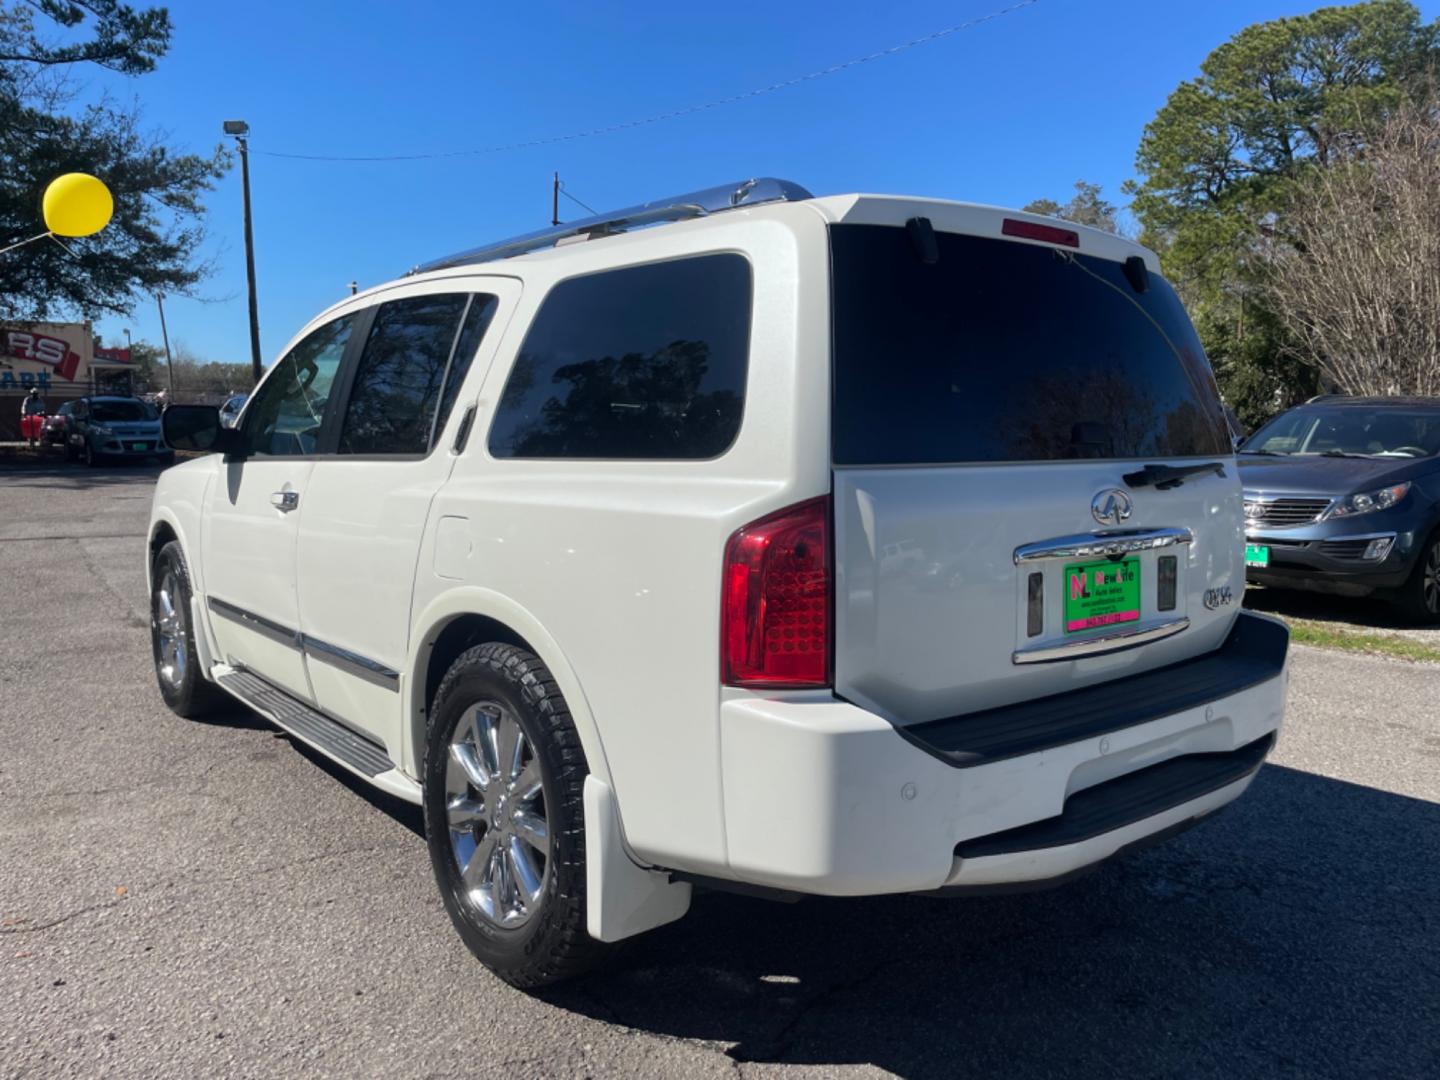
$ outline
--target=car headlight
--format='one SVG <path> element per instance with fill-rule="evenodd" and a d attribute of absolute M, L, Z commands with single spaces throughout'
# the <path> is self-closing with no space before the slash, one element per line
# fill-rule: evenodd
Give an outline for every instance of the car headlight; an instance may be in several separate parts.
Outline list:
<path fill-rule="evenodd" d="M 92 424 L 89 429 L 96 434 L 105 437 L 110 437 L 114 435 L 113 430 L 102 425 Z"/>
<path fill-rule="evenodd" d="M 1340 499 L 1325 515 L 1326 519 L 1355 516 L 1389 508 L 1397 504 L 1405 497 L 1411 486 L 1409 482 L 1404 483 L 1367 492 L 1352 494 Z"/>

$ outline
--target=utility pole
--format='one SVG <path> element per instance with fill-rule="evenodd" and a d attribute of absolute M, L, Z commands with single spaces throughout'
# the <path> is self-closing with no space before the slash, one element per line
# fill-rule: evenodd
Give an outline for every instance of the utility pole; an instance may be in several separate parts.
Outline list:
<path fill-rule="evenodd" d="M 253 374 L 255 382 L 259 382 L 263 373 L 259 332 L 250 189 L 248 165 L 248 143 L 249 127 L 246 121 L 230 120 L 223 123 L 224 133 L 235 138 L 241 160 L 244 216 L 244 232 L 249 302 L 249 313 Z"/>
<path fill-rule="evenodd" d="M 552 226 L 557 226 L 561 223 L 558 217 L 558 201 L 560 189 L 560 182 L 558 176 L 558 170 L 553 174 L 552 187 Z"/>
<path fill-rule="evenodd" d="M 173 404 L 174 394 L 173 366 L 163 306 L 163 294 L 158 292 L 155 294 L 158 307 L 167 367 L 168 396 Z"/>

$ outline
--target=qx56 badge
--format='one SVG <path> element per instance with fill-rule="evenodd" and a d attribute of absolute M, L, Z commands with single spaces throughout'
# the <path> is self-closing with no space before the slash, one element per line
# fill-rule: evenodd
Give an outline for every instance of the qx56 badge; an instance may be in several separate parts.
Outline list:
<path fill-rule="evenodd" d="M 1223 606 L 1228 606 L 1232 601 L 1232 591 L 1229 585 L 1205 590 L 1203 602 L 1206 609 L 1215 610 Z"/>

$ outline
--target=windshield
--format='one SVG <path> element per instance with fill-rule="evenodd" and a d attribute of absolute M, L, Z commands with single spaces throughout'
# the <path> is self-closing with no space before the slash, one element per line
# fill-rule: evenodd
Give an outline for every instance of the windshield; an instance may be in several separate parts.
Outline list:
<path fill-rule="evenodd" d="M 1231 454 L 1228 429 L 1204 352 L 1172 287 L 1153 273 L 1143 294 L 1129 282 L 1120 263 L 1033 244 L 937 232 L 938 260 L 925 264 L 904 227 L 842 225 L 831 227 L 833 348 L 833 456 L 837 465 L 880 465 L 1223 456 Z"/>
<path fill-rule="evenodd" d="M 153 421 L 158 419 L 158 414 L 150 405 L 138 400 L 101 401 L 97 400 L 91 402 L 90 419 L 99 422 L 130 422 Z"/>
<path fill-rule="evenodd" d="M 1440 452 L 1440 409 L 1407 409 L 1392 407 L 1308 406 L 1285 413 L 1260 429 L 1240 447 L 1242 453 L 1274 455 L 1317 455 L 1410 458 L 1428 457 Z"/>

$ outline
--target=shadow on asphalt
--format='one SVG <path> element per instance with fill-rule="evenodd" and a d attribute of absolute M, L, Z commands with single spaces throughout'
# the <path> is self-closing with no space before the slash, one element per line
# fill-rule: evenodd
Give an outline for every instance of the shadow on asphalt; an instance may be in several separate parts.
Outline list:
<path fill-rule="evenodd" d="M 724 1042 L 735 1060 L 823 1065 L 869 1064 L 905 1077 L 1084 1075 L 1397 1075 L 1426 1072 L 1440 1056 L 1434 1008 L 1440 997 L 1436 942 L 1440 876 L 1425 852 L 1440 852 L 1440 806 L 1270 765 L 1237 806 L 1184 836 L 1052 892 L 963 900 L 912 897 L 782 904 L 718 894 L 698 897 L 687 919 L 635 940 L 609 970 L 545 996 L 559 1007 L 662 1036 Z"/>
<path fill-rule="evenodd" d="M 1436 944 L 1440 921 L 1440 805 L 1270 764 L 1239 803 L 1188 833 L 1053 891 L 962 900 L 907 896 L 850 900 L 814 898 L 787 905 L 722 893 L 699 893 L 685 919 L 627 942 L 599 973 L 540 995 L 555 1007 L 658 1036 L 723 1043 L 737 1062 L 869 1066 L 919 1080 L 960 1075 L 1050 1076 L 1423 1075 L 1440 1059 L 1440 1028 L 1433 1022 L 1440 989 Z M 311 762 L 425 843 L 422 811 L 370 787 L 316 752 L 276 731 Z M 268 728 L 254 713 L 241 709 L 215 722 Z"/>
<path fill-rule="evenodd" d="M 92 467 L 64 461 L 63 456 L 56 455 L 53 459 L 16 461 L 0 458 L 0 489 L 53 489 L 69 491 L 120 487 L 134 485 L 152 486 L 164 467 L 156 463 L 106 463 Z"/>
<path fill-rule="evenodd" d="M 425 834 L 423 814 L 421 808 L 390 795 L 370 785 L 306 744 L 277 729 L 276 737 L 290 743 L 299 753 L 355 794 L 402 825 L 424 842 Z M 245 710 L 262 727 L 270 727 L 269 721 Z"/>
<path fill-rule="evenodd" d="M 1381 599 L 1335 596 L 1301 591 L 1250 586 L 1245 592 L 1245 608 L 1271 613 L 1286 618 L 1296 618 L 1382 629 L 1433 630 L 1440 639 L 1440 628 L 1426 627 L 1406 619 L 1393 606 Z"/>

